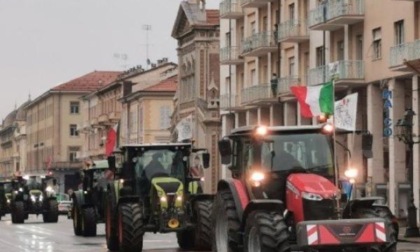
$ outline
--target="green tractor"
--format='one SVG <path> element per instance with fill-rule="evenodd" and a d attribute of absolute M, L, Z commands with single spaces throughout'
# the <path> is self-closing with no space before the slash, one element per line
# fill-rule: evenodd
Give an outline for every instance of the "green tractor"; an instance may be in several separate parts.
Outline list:
<path fill-rule="evenodd" d="M 191 143 L 172 143 L 168 144 L 128 145 L 120 147 L 121 153 L 116 155 L 121 160 L 122 167 L 116 170 L 116 180 L 109 186 L 106 211 L 106 237 L 108 250 L 133 251 L 142 251 L 143 245 L 143 236 L 145 232 L 163 233 L 176 232 L 179 246 L 183 249 L 198 250 L 209 250 L 211 246 L 211 214 L 213 195 L 202 194 L 201 181 L 202 177 L 193 176 L 191 171 L 192 157 L 200 155 L 203 162 L 203 168 L 207 168 L 209 164 L 209 155 L 205 149 L 194 149 Z M 116 157 L 112 155 L 109 159 L 109 167 L 115 167 Z"/>
<path fill-rule="evenodd" d="M 10 213 L 10 204 L 12 189 L 12 181 L 10 180 L 3 180 L 5 181 L 0 181 L 0 219 L 7 214 Z"/>
<path fill-rule="evenodd" d="M 83 185 L 81 190 L 75 191 L 71 197 L 73 202 L 70 216 L 73 220 L 73 224 L 74 234 L 77 236 L 96 236 L 97 230 L 97 223 L 104 223 L 104 210 L 105 206 L 106 192 L 108 186 L 108 182 L 106 175 L 108 168 L 107 166 L 95 166 L 82 170 L 78 175 Z M 106 160 L 103 161 L 107 164 Z"/>
<path fill-rule="evenodd" d="M 48 175 L 28 175 L 24 176 L 19 176 L 12 180 L 12 191 L 10 203 L 10 208 L 12 220 L 12 223 L 24 223 L 24 219 L 28 219 L 29 214 L 35 214 L 37 215 L 42 214 L 44 223 L 54 223 L 58 222 L 58 204 L 56 198 L 55 188 L 57 184 L 55 177 Z"/>

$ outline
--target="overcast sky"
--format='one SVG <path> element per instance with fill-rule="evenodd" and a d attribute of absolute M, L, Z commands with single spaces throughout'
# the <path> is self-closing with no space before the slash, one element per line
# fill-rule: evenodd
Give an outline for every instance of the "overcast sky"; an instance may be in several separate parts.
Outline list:
<path fill-rule="evenodd" d="M 177 62 L 176 55 L 176 41 L 170 36 L 181 0 L 0 0 L 0 81 L 1 85 L 0 98 L 0 119 L 4 119 L 6 115 L 14 109 L 15 104 L 19 105 L 27 100 L 29 93 L 33 99 L 57 85 L 95 70 L 121 70 L 128 67 L 146 63 L 146 34 L 148 34 L 149 51 L 148 55 L 152 62 L 164 57 L 168 57 L 170 61 Z M 218 8 L 219 0 L 207 0 L 207 8 Z M 151 25 L 151 30 L 147 32 L 143 25 Z"/>

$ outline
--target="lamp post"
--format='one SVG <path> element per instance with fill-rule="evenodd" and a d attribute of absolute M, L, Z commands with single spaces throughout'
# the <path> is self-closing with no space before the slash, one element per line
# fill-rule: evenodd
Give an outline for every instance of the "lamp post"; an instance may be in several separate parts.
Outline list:
<path fill-rule="evenodd" d="M 404 142 L 407 146 L 409 150 L 409 168 L 408 177 L 410 185 L 410 190 L 409 201 L 407 211 L 408 211 L 407 222 L 407 227 L 405 237 L 420 237 L 420 233 L 417 224 L 417 209 L 414 203 L 413 179 L 413 171 L 414 167 L 413 162 L 413 148 L 414 144 L 420 143 L 420 140 L 414 141 L 414 136 L 412 131 L 413 127 L 413 116 L 417 114 L 410 108 L 405 111 L 403 118 L 398 120 L 396 124 L 396 135 L 399 141 Z"/>

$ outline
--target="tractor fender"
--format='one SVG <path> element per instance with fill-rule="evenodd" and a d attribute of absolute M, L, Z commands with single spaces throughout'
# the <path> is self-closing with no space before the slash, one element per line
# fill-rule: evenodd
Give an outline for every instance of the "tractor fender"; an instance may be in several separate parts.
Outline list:
<path fill-rule="evenodd" d="M 118 202 L 118 206 L 124 203 L 139 203 L 140 201 L 139 196 L 121 196 L 123 197 L 119 197 Z"/>
<path fill-rule="evenodd" d="M 280 200 L 268 199 L 254 199 L 249 202 L 245 209 L 243 213 L 241 225 L 241 229 L 242 231 L 245 227 L 247 218 L 248 218 L 249 214 L 257 210 L 261 210 L 269 212 L 276 212 L 282 214 L 284 214 L 283 213 L 285 209 L 284 203 Z"/>
<path fill-rule="evenodd" d="M 239 219 L 242 219 L 243 214 L 245 209 L 250 201 L 249 196 L 247 190 L 245 186 L 241 181 L 237 179 L 230 178 L 228 179 L 220 180 L 218 183 L 217 191 L 228 190 L 231 192 L 233 197 L 236 209 Z"/>
<path fill-rule="evenodd" d="M 195 205 L 193 204 L 197 201 L 209 200 L 213 201 L 215 196 L 216 195 L 210 194 L 194 194 L 196 195 L 192 195 L 188 198 L 190 198 L 190 201 L 191 205 Z"/>
<path fill-rule="evenodd" d="M 359 198 L 349 201 L 343 211 L 343 218 L 350 218 L 355 210 L 361 208 L 371 208 L 375 206 L 379 206 L 374 203 L 378 201 L 379 200 L 383 200 L 383 198 L 381 197 L 366 197 L 362 198 Z M 385 206 L 380 206 L 382 207 L 387 207 Z"/>

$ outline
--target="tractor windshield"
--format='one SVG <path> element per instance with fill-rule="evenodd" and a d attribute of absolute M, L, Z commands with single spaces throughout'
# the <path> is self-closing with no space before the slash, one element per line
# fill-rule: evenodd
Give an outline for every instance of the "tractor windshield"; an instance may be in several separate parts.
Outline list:
<path fill-rule="evenodd" d="M 26 181 L 27 188 L 30 190 L 41 190 L 42 188 L 42 181 L 41 177 L 37 176 L 30 176 Z"/>
<path fill-rule="evenodd" d="M 309 133 L 305 134 L 299 133 L 300 134 L 274 135 L 269 135 L 261 146 L 261 158 L 262 166 L 273 171 L 286 171 L 294 169 L 304 169 L 327 177 L 331 177 L 334 175 L 332 150 L 328 136 L 320 133 Z"/>

